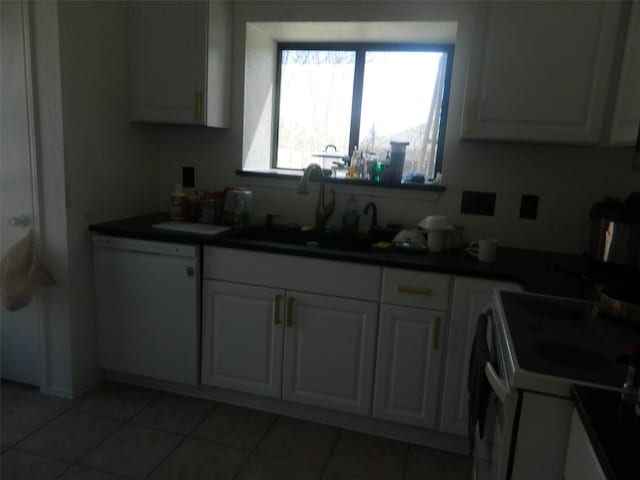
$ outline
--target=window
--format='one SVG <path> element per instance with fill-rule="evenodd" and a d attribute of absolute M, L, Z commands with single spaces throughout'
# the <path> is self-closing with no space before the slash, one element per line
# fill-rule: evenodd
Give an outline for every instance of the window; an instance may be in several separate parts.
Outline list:
<path fill-rule="evenodd" d="M 345 44 L 338 45 L 318 44 L 279 44 L 278 49 L 278 71 L 272 167 L 283 169 L 303 169 L 310 163 L 319 163 L 328 170 L 337 158 L 313 156 L 327 150 L 349 157 L 355 145 L 367 160 L 385 164 L 389 156 L 390 141 L 409 142 L 405 156 L 403 178 L 409 178 L 415 173 L 431 179 L 441 170 L 453 47 L 449 45 Z"/>

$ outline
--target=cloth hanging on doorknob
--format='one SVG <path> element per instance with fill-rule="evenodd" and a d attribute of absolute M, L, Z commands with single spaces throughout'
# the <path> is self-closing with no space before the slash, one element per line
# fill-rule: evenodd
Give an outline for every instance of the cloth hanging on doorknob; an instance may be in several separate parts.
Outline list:
<path fill-rule="evenodd" d="M 29 304 L 39 287 L 52 285 L 55 281 L 46 267 L 42 263 L 35 242 L 34 231 L 30 230 L 24 238 L 20 240 L 7 251 L 0 261 L 0 299 L 3 307 L 10 311 L 14 311 L 25 307 Z"/>

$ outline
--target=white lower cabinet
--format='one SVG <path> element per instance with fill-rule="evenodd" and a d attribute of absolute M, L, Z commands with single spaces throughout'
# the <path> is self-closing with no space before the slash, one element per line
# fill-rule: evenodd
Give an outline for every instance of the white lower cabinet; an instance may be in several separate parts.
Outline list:
<path fill-rule="evenodd" d="M 203 340 L 202 359 L 202 383 L 271 397 L 280 398 L 282 381 L 283 329 L 281 307 L 285 292 L 276 289 L 208 280 L 203 283 L 203 309 L 202 336 Z"/>
<path fill-rule="evenodd" d="M 202 384 L 297 402 L 355 414 L 370 415 L 371 411 L 378 315 L 378 303 L 371 300 L 378 296 L 381 268 L 255 252 L 248 253 L 220 248 L 206 248 L 204 265 L 202 331 Z M 350 280 L 354 289 L 340 288 L 345 279 Z M 252 269 L 240 268 L 249 258 Z M 314 293 L 298 291 L 296 287 L 313 289 Z M 342 298 L 341 292 L 358 298 Z M 239 275 L 248 270 L 251 274 Z"/>
<path fill-rule="evenodd" d="M 381 307 L 376 369 L 376 383 L 374 394 L 373 415 L 378 418 L 430 428 L 435 428 L 442 356 L 441 334 L 444 313 L 415 308 L 386 305 Z"/>
<path fill-rule="evenodd" d="M 202 322 L 202 384 L 353 414 L 371 416 L 381 420 L 466 436 L 468 363 L 478 315 L 490 302 L 494 288 L 519 289 L 518 285 L 481 279 L 457 277 L 437 273 L 410 271 L 258 252 L 205 246 Z"/>
<path fill-rule="evenodd" d="M 478 278 L 455 277 L 452 299 L 452 303 L 446 365 L 444 369 L 444 376 L 442 406 L 440 421 L 440 430 L 449 433 L 466 436 L 468 428 L 467 414 L 468 408 L 468 371 L 472 345 L 475 335 L 477 322 L 480 314 L 490 304 L 494 289 L 515 290 L 520 290 L 519 286 L 511 283 L 501 282 Z"/>
<path fill-rule="evenodd" d="M 246 285 L 207 280 L 204 284 L 202 383 L 215 386 L 358 414 L 370 414 L 377 324 L 377 303 Z"/>
<path fill-rule="evenodd" d="M 371 411 L 371 395 L 373 380 L 378 307 L 376 303 L 288 291 L 284 350 L 283 399 L 367 416 Z"/>

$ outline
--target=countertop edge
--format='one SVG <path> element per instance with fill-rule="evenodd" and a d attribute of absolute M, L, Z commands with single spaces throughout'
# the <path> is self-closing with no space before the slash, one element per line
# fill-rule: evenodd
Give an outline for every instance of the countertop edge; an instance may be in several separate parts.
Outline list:
<path fill-rule="evenodd" d="M 169 220 L 168 214 L 161 212 L 89 225 L 90 232 L 99 234 L 149 240 L 231 248 L 373 265 L 390 268 L 430 272 L 515 283 L 528 292 L 574 298 L 585 298 L 584 284 L 569 272 L 578 272 L 585 266 L 584 256 L 501 247 L 498 253 L 498 261 L 494 263 L 484 263 L 464 254 L 462 249 L 436 253 L 392 252 L 353 252 L 326 248 L 299 246 L 236 238 L 237 231 L 230 231 L 216 235 L 198 234 L 156 229 L 151 225 Z"/>

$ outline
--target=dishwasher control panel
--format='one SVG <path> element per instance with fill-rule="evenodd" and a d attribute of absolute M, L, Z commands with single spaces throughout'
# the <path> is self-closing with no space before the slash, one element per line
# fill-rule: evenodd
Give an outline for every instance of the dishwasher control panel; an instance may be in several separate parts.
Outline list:
<path fill-rule="evenodd" d="M 125 250 L 152 254 L 178 256 L 180 257 L 195 258 L 198 254 L 198 246 L 174 243 L 153 241 L 101 235 L 93 235 L 93 245 L 97 248 L 107 248 Z"/>

